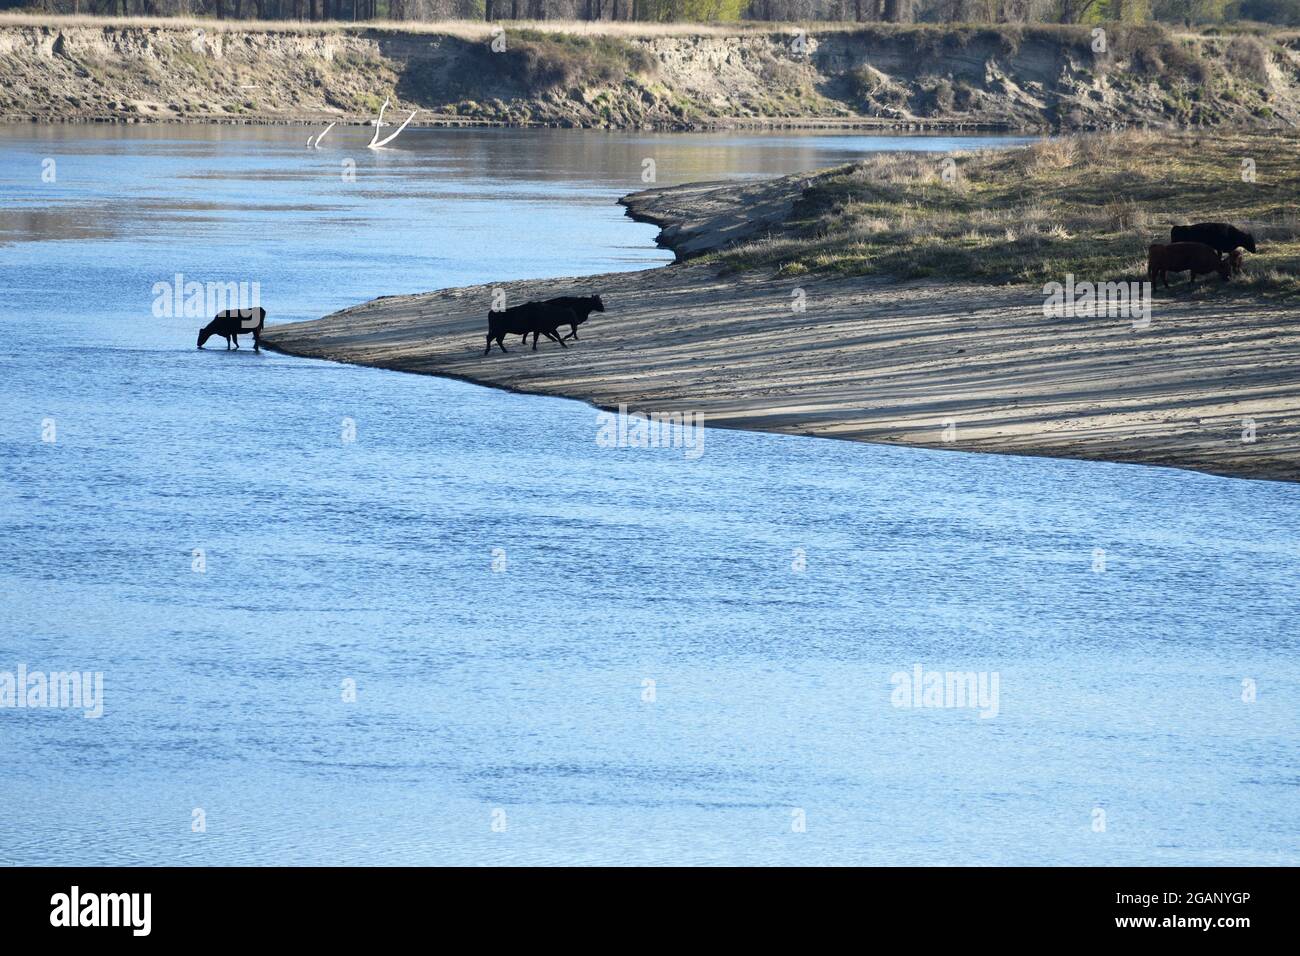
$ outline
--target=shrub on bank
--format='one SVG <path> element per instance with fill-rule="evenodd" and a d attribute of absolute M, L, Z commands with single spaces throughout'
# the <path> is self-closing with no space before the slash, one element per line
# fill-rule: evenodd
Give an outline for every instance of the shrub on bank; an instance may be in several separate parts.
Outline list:
<path fill-rule="evenodd" d="M 491 55 L 503 58 L 503 63 L 517 81 L 530 91 L 537 92 L 586 86 L 619 84 L 629 75 L 653 76 L 656 64 L 652 55 L 640 47 L 612 37 L 589 37 L 529 31 L 514 31 L 505 53 Z"/>

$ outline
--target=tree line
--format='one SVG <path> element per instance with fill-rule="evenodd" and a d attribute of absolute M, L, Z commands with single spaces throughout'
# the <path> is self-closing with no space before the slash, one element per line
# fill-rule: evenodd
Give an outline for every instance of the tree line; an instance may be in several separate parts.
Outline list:
<path fill-rule="evenodd" d="M 742 20 L 777 22 L 822 21 L 874 23 L 1087 23 L 1113 21 L 1200 25 L 1244 21 L 1300 26 L 1300 0 L 34 0 L 0 0 L 0 10 L 121 16 L 209 16 L 221 19 L 242 19 L 357 22 L 383 20 L 435 22 L 445 20 L 573 20 L 595 22 L 732 22 Z"/>

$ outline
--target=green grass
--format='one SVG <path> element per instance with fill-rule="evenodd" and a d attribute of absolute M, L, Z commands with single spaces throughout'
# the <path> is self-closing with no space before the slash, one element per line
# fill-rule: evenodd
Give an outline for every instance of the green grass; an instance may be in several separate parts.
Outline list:
<path fill-rule="evenodd" d="M 1255 232 L 1260 253 L 1247 257 L 1247 274 L 1229 285 L 1230 290 L 1289 295 L 1300 294 L 1300 220 L 1293 201 L 1300 192 L 1300 165 L 1293 162 L 1300 139 L 1278 134 L 1166 134 L 1127 132 L 1045 140 L 1024 148 L 940 156 L 932 154 L 886 154 L 823 173 L 802 193 L 782 230 L 767 240 L 713 254 L 710 258 L 731 270 L 763 268 L 782 274 L 890 275 L 903 278 L 940 277 L 1004 283 L 1044 283 L 1072 273 L 1080 280 L 1112 280 L 1144 276 L 1147 245 L 1168 239 L 1170 225 L 1208 220 L 1233 222 Z M 1242 181 L 1242 160 L 1255 160 L 1255 183 Z M 945 179 L 945 160 L 956 175 Z"/>
<path fill-rule="evenodd" d="M 591 37 L 546 33 L 524 28 L 509 34 L 503 60 L 521 83 L 532 92 L 611 84 L 621 84 L 631 75 L 653 76 L 656 65 L 654 58 L 644 49 L 614 37 Z"/>

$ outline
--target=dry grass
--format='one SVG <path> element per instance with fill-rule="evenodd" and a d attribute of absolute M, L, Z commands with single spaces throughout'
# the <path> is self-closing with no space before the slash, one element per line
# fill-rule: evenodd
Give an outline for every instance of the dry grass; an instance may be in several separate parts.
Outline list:
<path fill-rule="evenodd" d="M 1102 222 L 1113 232 L 1133 231 L 1139 233 L 1144 233 L 1148 230 L 1151 221 L 1147 209 L 1138 201 L 1129 197 L 1117 197 L 1105 205 Z"/>
<path fill-rule="evenodd" d="M 1060 137 L 1054 139 L 1046 138 L 1028 147 L 1026 163 L 1027 167 L 1036 174 L 1052 170 L 1068 168 L 1077 160 L 1077 139 L 1070 137 Z"/>
<path fill-rule="evenodd" d="M 495 22 L 452 20 L 430 22 L 381 20 L 358 22 L 337 21 L 316 23 L 300 21 L 221 20 L 193 17 L 111 17 L 91 15 L 65 15 L 4 12 L 0 14 L 0 26 L 35 26 L 100 28 L 111 27 L 201 29 L 225 32 L 307 32 L 324 33 L 372 30 L 449 35 L 467 39 L 487 38 L 496 24 L 539 32 L 595 37 L 645 38 L 683 36 L 707 36 L 720 37 L 802 30 L 809 33 L 849 32 L 861 29 L 861 23 L 806 22 L 675 23 L 500 20 Z"/>
<path fill-rule="evenodd" d="M 1230 221 L 1255 233 L 1260 253 L 1247 257 L 1246 277 L 1210 294 L 1259 293 L 1300 295 L 1300 217 L 1293 200 L 1300 191 L 1300 170 L 1292 160 L 1300 143 L 1294 135 L 1157 133 L 1142 131 L 1081 136 L 1040 142 L 1020 149 L 954 154 L 958 178 L 952 183 L 942 176 L 944 157 L 922 154 L 883 154 L 823 174 L 803 192 L 781 236 L 715 256 L 730 268 L 774 268 L 784 275 L 811 272 L 984 279 L 999 282 L 1045 282 L 1072 273 L 1078 277 L 1105 281 L 1144 276 L 1147 245 L 1168 238 L 1170 225 L 1199 221 Z M 1241 180 L 1241 158 L 1256 160 L 1256 182 Z"/>

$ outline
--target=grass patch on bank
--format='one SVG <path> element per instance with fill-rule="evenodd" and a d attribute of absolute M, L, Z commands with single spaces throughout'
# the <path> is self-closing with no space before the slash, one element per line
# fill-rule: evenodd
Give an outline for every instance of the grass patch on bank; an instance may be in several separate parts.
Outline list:
<path fill-rule="evenodd" d="M 1246 273 L 1227 288 L 1285 295 L 1300 295 L 1300 216 L 1294 200 L 1300 193 L 1300 167 L 1294 161 L 1300 138 L 1275 134 L 1201 134 L 1135 131 L 1053 138 L 1023 148 L 951 154 L 883 154 L 821 174 L 802 192 L 782 230 L 768 238 L 706 257 L 733 270 L 769 268 L 782 275 L 821 274 L 954 278 L 1009 283 L 1060 281 L 1066 273 L 1091 281 L 1145 278 L 1146 249 L 1151 242 L 1168 242 L 1170 225 L 1203 221 L 1228 221 L 1254 232 L 1260 252 L 1247 256 Z M 1247 160 L 1253 162 L 1254 182 L 1246 179 Z"/>
<path fill-rule="evenodd" d="M 517 79 L 530 91 L 540 92 L 553 89 L 620 84 L 632 75 L 653 76 L 657 65 L 655 59 L 648 51 L 618 38 L 601 36 L 579 36 L 561 33 L 544 33 L 530 29 L 516 29 L 508 38 L 506 51 L 501 56 Z"/>

